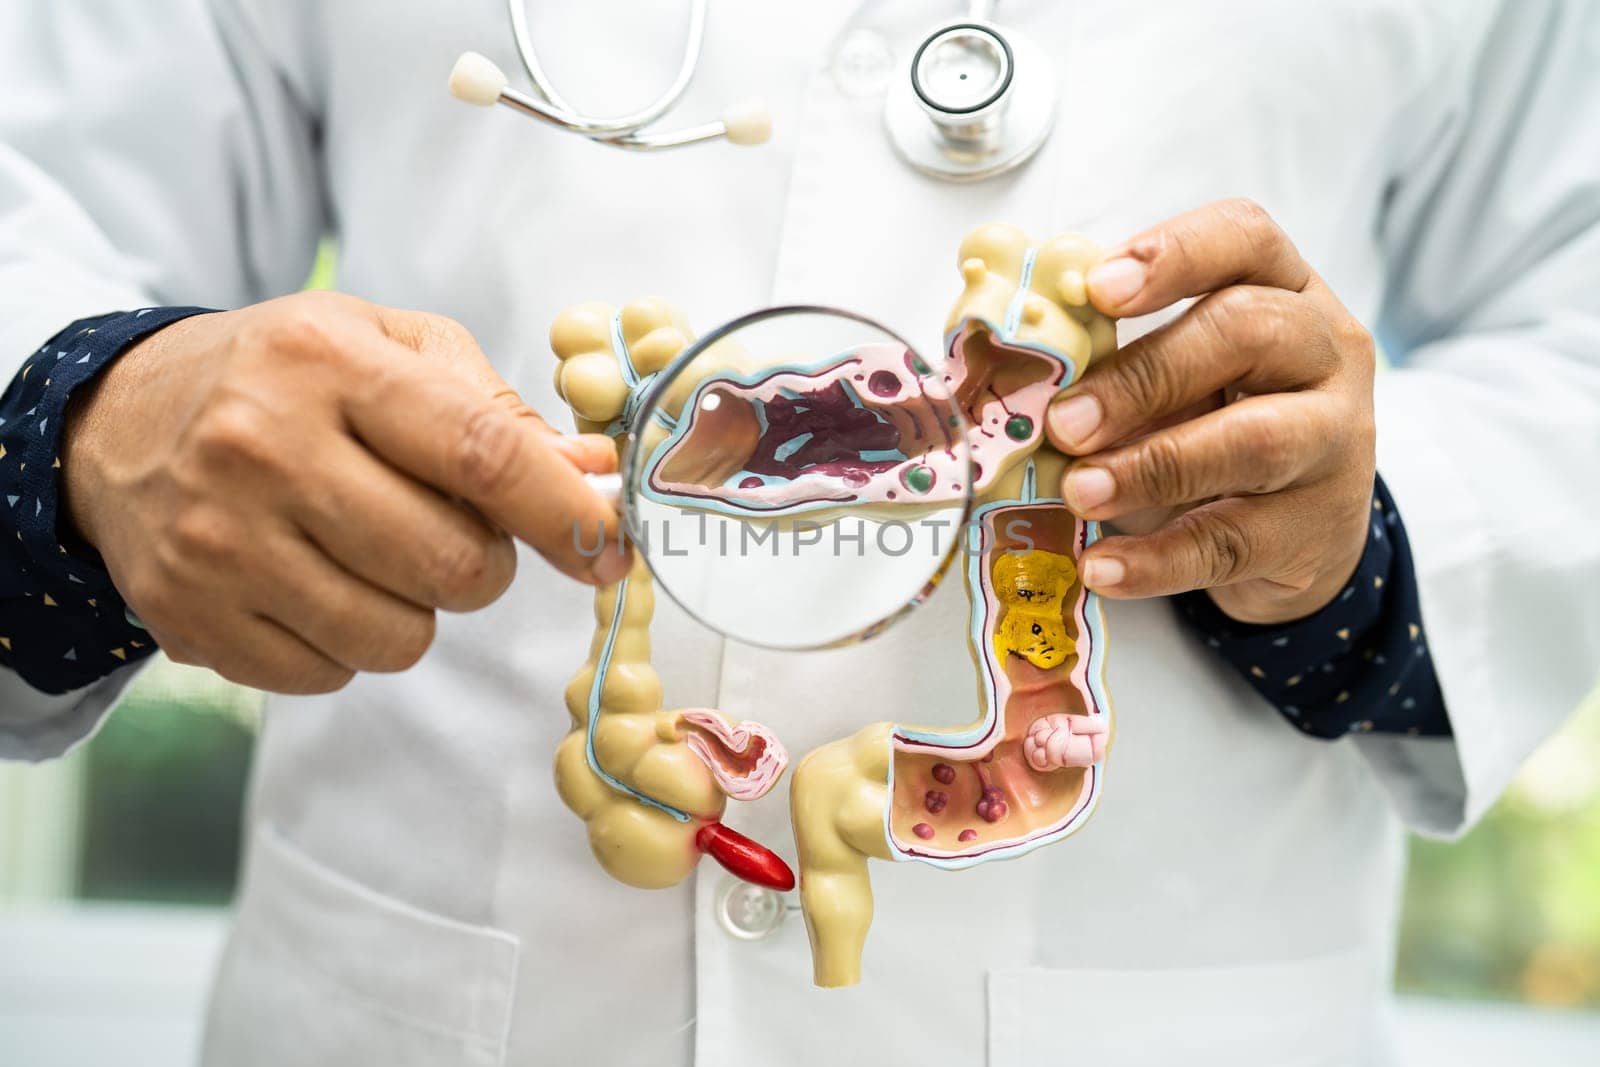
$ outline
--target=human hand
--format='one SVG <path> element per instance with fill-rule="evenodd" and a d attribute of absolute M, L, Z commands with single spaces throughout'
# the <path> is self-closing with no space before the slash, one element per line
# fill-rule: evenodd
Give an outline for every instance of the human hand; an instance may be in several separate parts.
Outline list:
<path fill-rule="evenodd" d="M 614 470 L 615 450 L 604 437 L 556 435 L 499 377 L 465 328 L 441 316 L 383 308 L 337 293 L 304 293 L 229 312 L 195 316 L 162 329 L 123 354 L 69 409 L 61 456 L 65 507 L 79 535 L 102 555 L 118 590 L 171 659 L 210 667 L 235 682 L 281 692 L 323 692 L 341 687 L 358 671 L 400 671 L 414 664 L 432 643 L 436 609 L 466 611 L 484 607 L 506 590 L 516 569 L 512 536 L 528 542 L 564 573 L 594 584 L 625 574 L 628 558 L 613 550 L 585 558 L 574 541 L 580 527 L 589 551 L 600 523 L 614 540 L 619 523 L 611 508 L 585 484 L 582 473 Z"/>
<path fill-rule="evenodd" d="M 1179 317 L 1096 365 L 1053 403 L 1047 423 L 1051 442 L 1077 460 L 1063 478 L 1063 496 L 1071 510 L 1088 519 L 1114 520 L 1154 508 L 1183 508 L 1153 532 L 1105 537 L 1083 553 L 1082 575 L 1089 588 L 1112 598 L 1151 597 L 1204 588 L 1224 613 L 1241 622 L 1272 624 L 1305 617 L 1329 603 L 1351 576 L 1365 548 L 1374 475 L 1373 341 L 1261 207 L 1234 199 L 1209 205 L 1158 224 L 1110 252 L 1087 276 L 1090 298 L 1101 311 L 1120 317 L 1149 314 L 1190 296 L 1200 298 Z"/>

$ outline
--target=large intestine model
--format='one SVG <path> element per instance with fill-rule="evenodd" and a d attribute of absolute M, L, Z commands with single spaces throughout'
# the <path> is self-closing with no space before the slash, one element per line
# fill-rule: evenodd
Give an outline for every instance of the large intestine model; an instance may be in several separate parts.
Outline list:
<path fill-rule="evenodd" d="M 855 985 L 873 909 L 867 859 L 918 861 L 946 871 L 1021 855 L 1077 831 L 1096 807 L 1112 731 L 1112 709 L 1103 684 L 1105 634 L 1097 598 L 1082 585 L 1075 561 L 1099 530 L 1068 512 L 1055 492 L 1068 461 L 1043 439 L 1045 409 L 1053 396 L 1115 347 L 1115 324 L 1089 306 L 1084 275 L 1101 255 L 1093 243 L 1071 234 L 1038 245 L 1013 226 L 985 225 L 965 237 L 958 256 L 965 287 L 946 324 L 946 359 L 930 374 L 897 345 L 869 344 L 845 355 L 765 369 L 727 341 L 706 351 L 661 399 L 666 418 L 630 425 L 651 379 L 688 345 L 692 335 L 681 315 L 655 298 L 617 309 L 590 303 L 562 312 L 551 330 L 557 388 L 584 431 L 611 433 L 622 449 L 630 432 L 642 433 L 648 493 L 665 502 L 725 515 L 834 517 L 845 500 L 873 510 L 909 508 L 948 491 L 936 443 L 885 450 L 884 434 L 901 445 L 923 431 L 897 402 L 912 381 L 937 388 L 964 413 L 976 504 L 964 564 L 979 707 L 973 723 L 952 728 L 879 721 L 817 749 L 800 761 L 791 784 L 791 814 L 798 852 L 800 896 L 819 986 Z M 779 889 L 793 888 L 793 876 L 779 856 L 720 825 L 726 798 L 754 801 L 781 778 L 788 756 L 771 730 L 706 709 L 662 710 L 659 680 L 650 666 L 648 627 L 654 605 L 648 568 L 638 560 L 628 578 L 595 593 L 596 629 L 589 658 L 566 692 L 574 728 L 557 751 L 556 778 L 561 798 L 586 822 L 593 851 L 609 874 L 644 888 L 677 884 L 707 851 L 741 877 Z M 772 465 L 769 458 L 809 429 L 806 420 L 831 410 L 845 388 L 855 431 L 829 427 L 836 461 L 841 434 L 860 433 L 861 462 Z M 717 405 L 696 402 L 711 388 L 722 394 Z"/>

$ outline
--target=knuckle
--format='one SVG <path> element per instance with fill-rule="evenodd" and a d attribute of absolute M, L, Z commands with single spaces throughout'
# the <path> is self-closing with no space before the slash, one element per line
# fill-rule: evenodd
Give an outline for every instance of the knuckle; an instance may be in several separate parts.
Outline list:
<path fill-rule="evenodd" d="M 1249 353 L 1261 353 L 1271 351 L 1286 343 L 1287 325 L 1282 305 L 1253 287 L 1234 286 L 1215 293 L 1205 301 L 1205 307 L 1215 333 L 1226 340 L 1230 346 Z"/>
<path fill-rule="evenodd" d="M 340 385 L 342 396 L 349 403 L 368 408 L 378 408 L 404 402 L 404 397 L 417 386 L 418 374 L 410 365 L 378 359 L 362 365 L 359 372 L 346 375 Z"/>
<path fill-rule="evenodd" d="M 1148 503 L 1183 503 L 1193 499 L 1191 482 L 1181 445 L 1167 435 L 1157 435 L 1147 440 L 1140 448 L 1132 473 L 1135 491 Z"/>
<path fill-rule="evenodd" d="M 1320 384 L 1340 374 L 1346 367 L 1351 357 L 1351 351 L 1337 336 L 1337 328 L 1318 329 L 1313 341 L 1298 346 L 1299 359 L 1307 379 Z M 1363 373 L 1372 374 L 1371 363 Z"/>
<path fill-rule="evenodd" d="M 1373 338 L 1361 324 L 1341 306 L 1328 307 L 1320 303 L 1313 303 L 1303 313 L 1305 321 L 1296 347 L 1300 361 L 1311 381 L 1320 382 L 1348 374 L 1369 378 L 1374 373 L 1376 362 L 1376 347 Z"/>
<path fill-rule="evenodd" d="M 169 527 L 170 548 L 175 558 L 171 562 L 178 566 L 189 565 L 197 561 L 215 564 L 236 562 L 238 558 L 238 539 L 234 537 L 230 523 L 214 509 L 201 505 L 191 505 L 179 511 L 172 520 Z"/>
<path fill-rule="evenodd" d="M 1210 585 L 1231 584 L 1242 576 L 1253 554 L 1248 534 L 1244 527 L 1225 515 L 1213 515 L 1210 522 L 1204 524 L 1203 557 L 1208 566 L 1206 576 Z"/>
<path fill-rule="evenodd" d="M 261 313 L 240 330 L 239 339 L 245 350 L 269 355 L 276 360 L 288 358 L 315 360 L 336 356 L 340 350 L 336 338 L 337 324 L 359 313 L 365 303 L 349 295 L 328 291 L 310 291 L 263 305 Z"/>
<path fill-rule="evenodd" d="M 269 466 L 274 466 L 278 453 L 271 416 L 255 403 L 242 399 L 224 399 L 211 405 L 196 423 L 194 443 L 197 453 L 204 461 L 231 466 L 243 461 Z"/>
<path fill-rule="evenodd" d="M 1243 575 L 1251 554 L 1246 532 L 1234 521 L 1225 515 L 1209 514 L 1202 518 L 1192 517 L 1192 513 L 1184 518 L 1184 530 L 1188 537 L 1193 560 L 1193 575 L 1203 588 L 1232 584 Z"/>
<path fill-rule="evenodd" d="M 373 305 L 363 299 L 341 291 L 332 289 L 316 289 L 303 292 L 291 297 L 293 301 L 328 312 L 342 314 L 358 313 L 363 314 L 370 313 L 373 309 Z"/>
<path fill-rule="evenodd" d="M 1342 313 L 1335 316 L 1331 330 L 1336 351 L 1345 361 L 1354 363 L 1365 370 L 1376 365 L 1376 345 L 1373 336 L 1353 315 Z"/>
<path fill-rule="evenodd" d="M 1250 198 L 1234 198 L 1224 202 L 1223 213 L 1242 233 L 1249 242 L 1252 251 L 1260 258 L 1270 258 L 1280 252 L 1283 246 L 1283 232 L 1271 215 L 1260 203 Z"/>
<path fill-rule="evenodd" d="M 335 290 L 308 290 L 284 299 L 284 306 L 307 318 L 314 324 L 323 327 L 336 320 L 352 316 L 369 319 L 374 312 L 373 306 L 360 298 Z"/>
<path fill-rule="evenodd" d="M 407 617 L 393 627 L 371 669 L 382 672 L 398 672 L 408 670 L 419 662 L 431 647 L 436 633 L 436 619 L 432 611 L 422 612 L 408 612 Z"/>
<path fill-rule="evenodd" d="M 1275 224 L 1269 212 L 1255 199 L 1248 197 L 1234 197 L 1222 201 L 1220 207 L 1222 212 L 1239 226 L 1251 229 L 1273 228 Z"/>
<path fill-rule="evenodd" d="M 490 575 L 490 553 L 484 544 L 471 539 L 462 538 L 446 540 L 433 547 L 424 565 L 425 580 L 434 592 L 438 606 L 465 609 L 484 606 L 488 601 L 478 602 Z"/>
<path fill-rule="evenodd" d="M 314 355 L 327 350 L 331 345 L 326 315 L 330 309 L 319 300 L 298 300 L 278 311 L 262 324 L 262 340 L 275 354 Z"/>
<path fill-rule="evenodd" d="M 523 446 L 518 427 L 510 416 L 495 408 L 483 408 L 468 418 L 456 442 L 454 460 L 458 478 L 470 497 L 497 496 L 513 486 L 520 474 Z"/>
<path fill-rule="evenodd" d="M 1102 393 L 1103 400 L 1108 400 L 1113 404 L 1126 405 L 1128 411 L 1137 414 L 1141 419 L 1175 408 L 1181 400 L 1182 391 L 1172 366 L 1172 361 L 1158 358 L 1141 348 L 1130 351 L 1128 358 L 1117 361 L 1109 375 L 1109 397 Z"/>
<path fill-rule="evenodd" d="M 1289 476 L 1299 467 L 1302 457 L 1302 442 L 1299 434 L 1289 421 L 1266 412 L 1239 411 L 1233 412 L 1235 419 L 1233 453 L 1246 461 L 1242 465 L 1246 473 L 1245 491 L 1253 493 L 1266 493 L 1277 488 L 1281 480 Z"/>
<path fill-rule="evenodd" d="M 481 550 L 485 558 L 484 575 L 469 606 L 471 610 L 487 606 L 496 600 L 508 589 L 515 577 L 517 568 L 516 544 L 510 536 L 497 530 L 488 529 L 484 532 Z"/>

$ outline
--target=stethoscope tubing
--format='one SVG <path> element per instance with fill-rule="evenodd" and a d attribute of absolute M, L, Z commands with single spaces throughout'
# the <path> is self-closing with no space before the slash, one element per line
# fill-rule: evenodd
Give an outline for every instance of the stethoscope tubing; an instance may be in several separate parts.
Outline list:
<path fill-rule="evenodd" d="M 507 10 L 511 20 L 514 41 L 520 60 L 544 101 L 524 96 L 519 109 L 533 113 L 554 125 L 593 139 L 628 138 L 659 119 L 676 104 L 689 85 L 698 66 L 703 43 L 707 12 L 707 0 L 691 0 L 690 16 L 681 63 L 673 81 L 654 101 L 638 111 L 614 117 L 597 117 L 584 115 L 575 110 L 557 90 L 539 60 L 527 22 L 525 0 L 507 0 Z"/>

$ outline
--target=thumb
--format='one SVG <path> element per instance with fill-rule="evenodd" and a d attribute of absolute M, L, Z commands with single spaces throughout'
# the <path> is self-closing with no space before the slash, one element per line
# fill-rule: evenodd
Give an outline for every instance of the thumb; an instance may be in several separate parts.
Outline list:
<path fill-rule="evenodd" d="M 618 459 L 616 445 L 606 435 L 593 433 L 564 435 L 550 431 L 550 436 L 546 441 L 552 450 L 560 454 L 580 470 L 589 473 L 611 473 L 618 469 Z"/>

